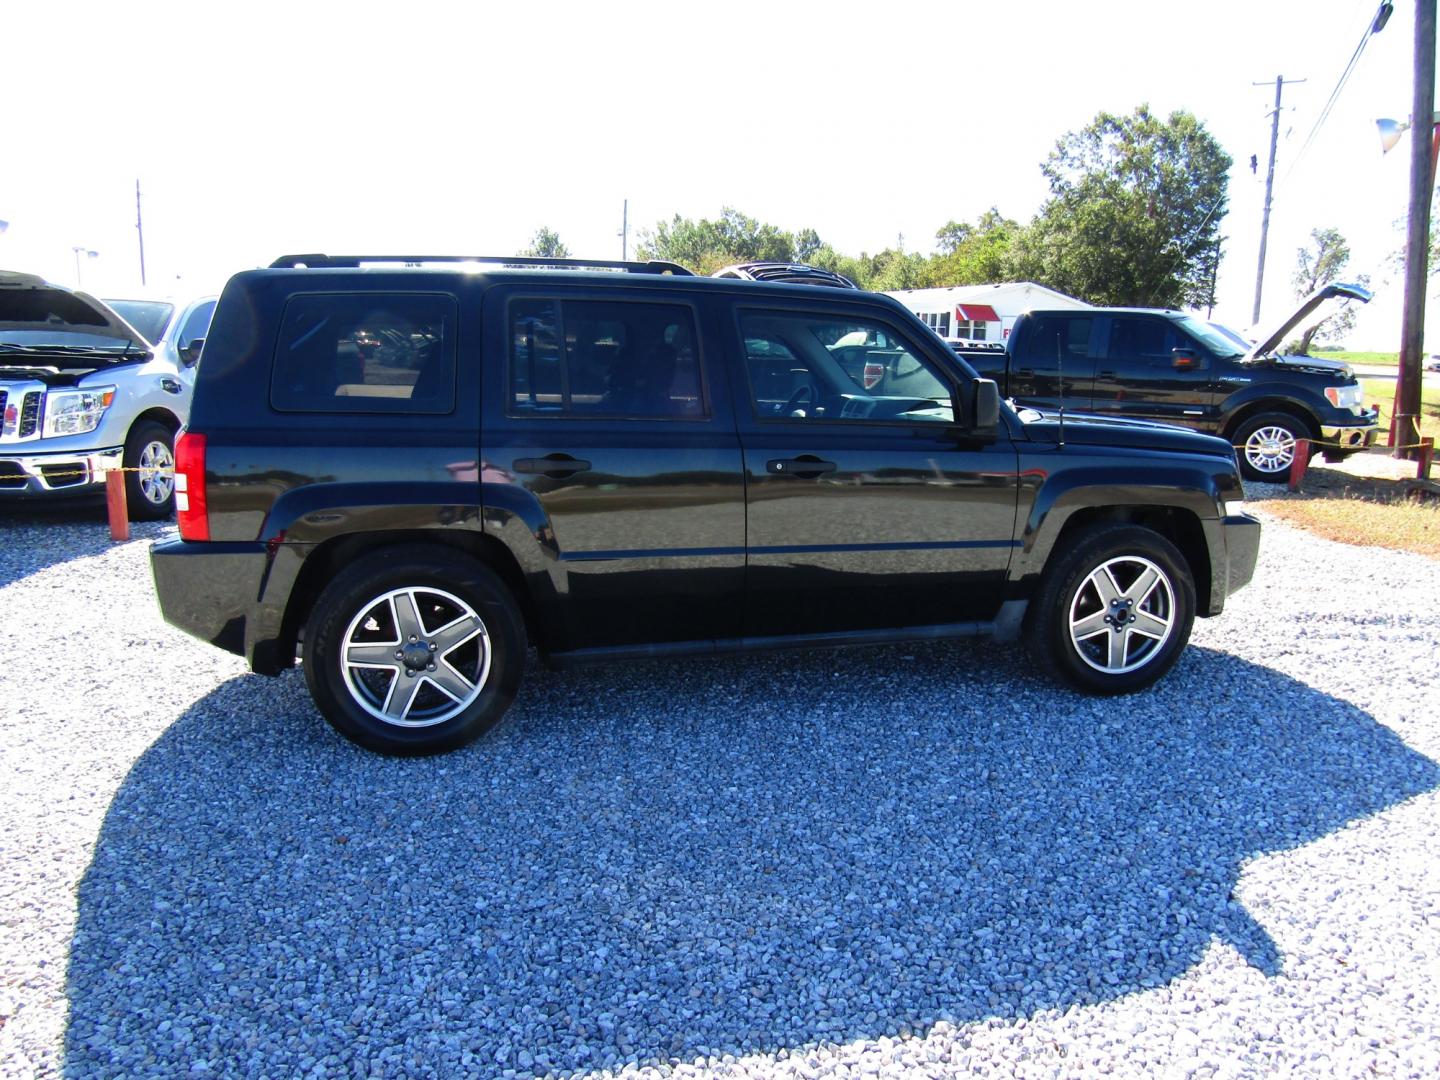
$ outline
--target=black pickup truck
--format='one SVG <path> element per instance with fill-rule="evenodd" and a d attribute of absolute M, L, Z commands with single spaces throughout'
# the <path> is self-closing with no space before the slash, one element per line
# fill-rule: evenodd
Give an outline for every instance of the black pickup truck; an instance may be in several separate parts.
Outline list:
<path fill-rule="evenodd" d="M 1371 293 L 1362 286 L 1336 283 L 1317 291 L 1272 333 L 1255 346 L 1202 319 L 1173 310 L 1105 308 L 1027 312 L 1019 317 L 1004 348 L 964 345 L 956 348 L 983 376 L 995 380 L 1014 403 L 1049 411 L 1062 408 L 1109 417 L 1169 422 L 1220 436 L 1237 448 L 1245 477 L 1273 482 L 1284 479 L 1295 456 L 1298 439 L 1314 440 L 1331 461 L 1371 446 L 1378 430 L 1378 413 L 1363 403 L 1362 389 L 1348 365 L 1331 359 L 1278 355 L 1279 344 L 1302 323 L 1323 314 L 1323 306 L 1346 300 L 1368 301 Z"/>
<path fill-rule="evenodd" d="M 451 259 L 306 256 L 234 276 L 218 302 L 188 428 L 177 443 L 178 538 L 154 546 L 151 566 L 166 619 L 276 675 L 300 655 L 319 711 L 345 736 L 383 753 L 418 754 L 453 749 L 495 725 L 518 690 L 529 644 L 549 663 L 960 637 L 1026 638 L 1043 670 L 1088 693 L 1134 692 L 1165 674 L 1185 647 L 1194 616 L 1214 616 L 1254 572 L 1260 524 L 1243 512 L 1235 456 L 1222 440 L 1168 426 L 1109 419 L 1065 423 L 1003 405 L 994 382 L 981 378 L 894 299 L 857 290 L 696 277 L 669 263 L 584 264 L 505 257 L 490 271 Z"/>

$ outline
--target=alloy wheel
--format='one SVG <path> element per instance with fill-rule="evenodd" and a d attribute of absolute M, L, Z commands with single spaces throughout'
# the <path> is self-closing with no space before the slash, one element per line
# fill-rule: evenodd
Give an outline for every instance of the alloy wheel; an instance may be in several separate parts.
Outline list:
<path fill-rule="evenodd" d="M 1084 578 L 1071 600 L 1068 616 L 1070 640 L 1077 654 L 1089 667 L 1107 674 L 1123 674 L 1141 668 L 1158 654 L 1174 632 L 1177 605 L 1172 585 L 1164 571 L 1149 559 L 1127 554 L 1104 562 Z"/>

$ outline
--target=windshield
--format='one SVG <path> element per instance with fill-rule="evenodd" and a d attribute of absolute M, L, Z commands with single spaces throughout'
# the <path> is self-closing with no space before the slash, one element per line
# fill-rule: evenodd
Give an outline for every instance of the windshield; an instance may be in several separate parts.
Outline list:
<path fill-rule="evenodd" d="M 1238 331 L 1222 324 L 1211 322 L 1210 327 L 1228 339 L 1246 352 L 1255 344 Z"/>
<path fill-rule="evenodd" d="M 1248 347 L 1239 347 L 1239 344 L 1207 322 L 1192 316 L 1184 316 L 1177 321 L 1179 326 L 1193 337 L 1197 339 L 1215 354 L 1221 358 L 1243 356 L 1248 351 Z"/>
<path fill-rule="evenodd" d="M 159 341 L 174 311 L 174 305 L 166 302 L 108 299 L 104 301 L 127 322 L 142 334 L 148 342 L 154 343 Z"/>

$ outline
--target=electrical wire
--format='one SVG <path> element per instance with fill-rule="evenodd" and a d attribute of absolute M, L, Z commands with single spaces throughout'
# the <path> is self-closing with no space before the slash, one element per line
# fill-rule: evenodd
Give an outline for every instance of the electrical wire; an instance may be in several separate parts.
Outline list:
<path fill-rule="evenodd" d="M 1356 68 L 1370 39 L 1384 27 L 1393 9 L 1392 0 L 1383 0 L 1376 12 L 1367 23 L 1363 34 L 1330 95 L 1300 149 L 1293 159 L 1280 184 L 1282 191 L 1327 120 L 1342 91 Z"/>

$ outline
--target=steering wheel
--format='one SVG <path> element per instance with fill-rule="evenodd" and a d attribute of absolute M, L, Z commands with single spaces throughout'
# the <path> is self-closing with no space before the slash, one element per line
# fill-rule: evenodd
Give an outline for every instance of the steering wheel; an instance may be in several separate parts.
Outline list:
<path fill-rule="evenodd" d="M 779 408 L 779 414 L 783 416 L 789 416 L 804 402 L 814 403 L 816 396 L 814 387 L 810 384 L 806 383 L 795 389 L 784 404 Z"/>

